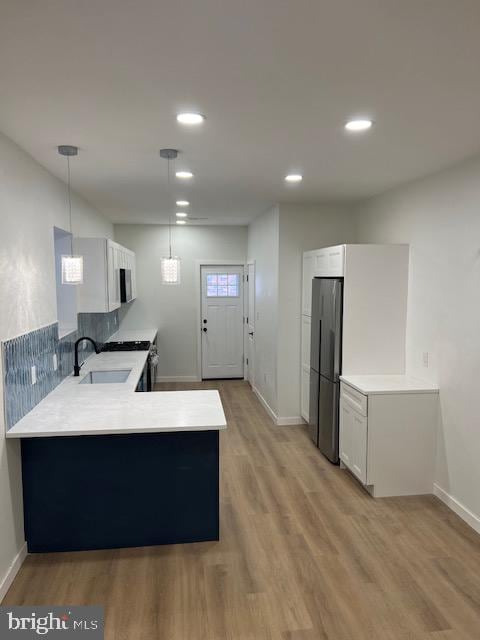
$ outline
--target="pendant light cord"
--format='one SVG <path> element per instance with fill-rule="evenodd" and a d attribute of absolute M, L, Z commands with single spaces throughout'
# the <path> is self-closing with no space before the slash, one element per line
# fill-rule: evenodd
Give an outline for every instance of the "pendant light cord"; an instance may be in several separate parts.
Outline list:
<path fill-rule="evenodd" d="M 67 154 L 67 187 L 68 197 L 69 219 L 70 228 L 71 242 L 71 254 L 73 257 L 73 239 L 72 218 L 71 194 L 71 190 L 70 181 L 71 183 L 70 174 L 70 158 Z"/>
<path fill-rule="evenodd" d="M 172 229 L 171 212 L 170 210 L 169 217 L 169 255 L 170 261 L 172 258 L 172 244 L 171 240 L 172 234 Z M 168 158 L 167 170 L 167 174 L 168 192 L 170 192 L 170 158 Z"/>

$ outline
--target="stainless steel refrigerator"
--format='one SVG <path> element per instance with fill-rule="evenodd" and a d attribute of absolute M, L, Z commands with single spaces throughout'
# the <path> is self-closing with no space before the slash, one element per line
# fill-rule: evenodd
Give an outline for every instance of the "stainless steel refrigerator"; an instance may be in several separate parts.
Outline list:
<path fill-rule="evenodd" d="M 339 463 L 339 405 L 342 352 L 343 282 L 343 278 L 313 278 L 312 286 L 311 349 L 309 427 L 311 438 L 326 457 L 333 463 Z"/>

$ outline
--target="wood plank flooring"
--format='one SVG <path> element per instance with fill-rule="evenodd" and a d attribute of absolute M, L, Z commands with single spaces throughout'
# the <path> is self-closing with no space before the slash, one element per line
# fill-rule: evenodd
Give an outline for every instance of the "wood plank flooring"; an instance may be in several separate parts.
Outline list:
<path fill-rule="evenodd" d="M 221 435 L 221 541 L 214 543 L 29 556 L 4 600 L 4 604 L 100 604 L 106 606 L 106 640 L 480 640 L 480 537 L 433 496 L 373 500 L 347 473 L 328 463 L 309 441 L 305 427 L 274 427 L 248 385 L 243 380 L 207 383 L 158 385 L 158 389 L 220 388 L 229 426 Z"/>

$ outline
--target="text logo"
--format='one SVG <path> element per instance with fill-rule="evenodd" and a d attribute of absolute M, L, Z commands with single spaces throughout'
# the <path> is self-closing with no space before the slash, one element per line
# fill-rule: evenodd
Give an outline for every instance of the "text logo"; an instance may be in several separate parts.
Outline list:
<path fill-rule="evenodd" d="M 89 640 L 104 640 L 104 617 L 103 608 L 98 606 L 68 606 L 64 607 L 56 606 L 49 607 L 45 606 L 33 607 L 21 606 L 13 607 L 0 607 L 0 640 L 10 640 L 15 639 L 20 640 L 37 639 L 46 637 L 55 640 L 74 638 Z"/>

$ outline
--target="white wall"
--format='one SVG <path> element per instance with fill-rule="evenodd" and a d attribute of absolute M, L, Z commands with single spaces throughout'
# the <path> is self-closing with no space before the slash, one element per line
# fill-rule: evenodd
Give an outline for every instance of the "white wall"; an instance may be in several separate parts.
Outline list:
<path fill-rule="evenodd" d="M 315 205 L 285 204 L 281 203 L 280 208 L 279 241 L 279 283 L 278 362 L 278 402 L 277 411 L 280 420 L 295 421 L 302 422 L 300 415 L 301 327 L 302 257 L 304 251 L 354 241 L 354 227 L 351 209 L 337 205 Z"/>
<path fill-rule="evenodd" d="M 441 489 L 480 518 L 480 421 L 477 400 L 480 372 L 480 158 L 372 199 L 359 207 L 357 222 L 358 241 L 363 242 L 411 243 L 407 330 L 407 372 L 438 383 L 440 387 L 441 417 L 437 460 L 436 481 Z M 429 368 L 423 365 L 423 353 L 429 353 Z"/>
<path fill-rule="evenodd" d="M 286 204 L 280 203 L 254 220 L 249 227 L 248 258 L 256 262 L 256 301 L 254 379 L 255 388 L 264 399 L 279 422 L 301 423 L 300 410 L 300 378 L 302 259 L 303 251 L 353 241 L 354 237 L 354 223 L 350 209 L 341 206 Z"/>
<path fill-rule="evenodd" d="M 255 348 L 253 382 L 254 387 L 272 410 L 276 413 L 277 409 L 277 359 L 279 266 L 279 207 L 275 206 L 254 220 L 248 227 L 248 261 L 255 261 Z"/>
<path fill-rule="evenodd" d="M 243 265 L 246 261 L 247 243 L 247 227 L 195 226 L 174 227 L 172 253 L 181 257 L 181 286 L 162 286 L 160 279 L 160 258 L 168 255 L 168 225 L 115 225 L 115 238 L 119 243 L 135 251 L 137 262 L 137 300 L 129 306 L 121 320 L 122 328 L 154 327 L 159 329 L 158 343 L 160 360 L 157 376 L 161 378 L 194 379 L 197 374 L 197 338 L 199 334 L 200 317 L 197 318 L 195 269 L 197 260 L 234 260 Z"/>
<path fill-rule="evenodd" d="M 52 323 L 56 321 L 56 298 L 53 226 L 68 229 L 68 217 L 66 211 L 66 186 L 50 174 L 10 140 L 0 134 L 0 299 L 2 303 L 2 312 L 0 316 L 0 340 L 5 340 Z M 18 442 L 6 441 L 4 437 L 3 408 L 3 372 L 0 378 L 0 429 L 0 594 L 2 581 L 24 543 L 20 456 Z M 113 227 L 84 201 L 74 195 L 73 202 L 73 226 L 75 235 L 89 235 L 112 236 Z"/>

